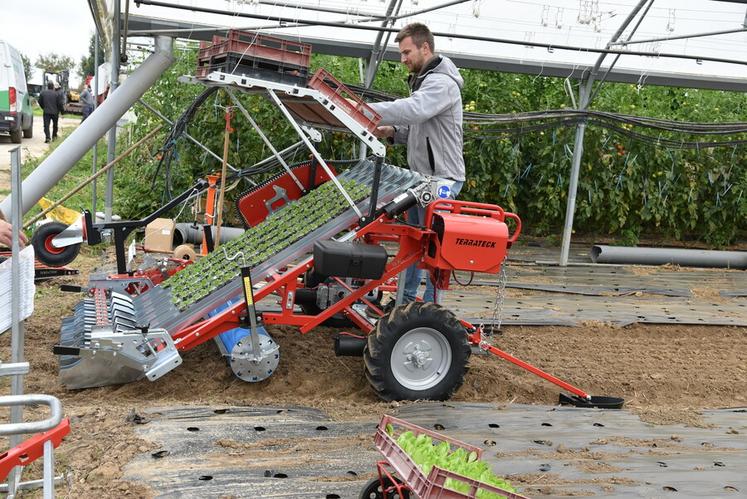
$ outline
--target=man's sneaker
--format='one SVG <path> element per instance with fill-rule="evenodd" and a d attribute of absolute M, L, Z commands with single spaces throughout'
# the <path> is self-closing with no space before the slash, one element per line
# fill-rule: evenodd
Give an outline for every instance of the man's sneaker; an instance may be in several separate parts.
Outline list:
<path fill-rule="evenodd" d="M 48 138 L 46 138 L 45 141 L 45 143 L 50 143 L 50 139 Z"/>

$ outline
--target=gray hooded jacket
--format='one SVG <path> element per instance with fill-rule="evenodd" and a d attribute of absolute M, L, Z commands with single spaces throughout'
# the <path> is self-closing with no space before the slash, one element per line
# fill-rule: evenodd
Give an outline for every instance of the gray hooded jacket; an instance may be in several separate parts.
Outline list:
<path fill-rule="evenodd" d="M 464 81 L 453 62 L 445 56 L 437 56 L 427 63 L 412 83 L 412 92 L 410 96 L 390 102 L 372 103 L 371 107 L 383 117 L 380 125 L 393 125 L 395 129 L 394 143 L 406 143 L 408 164 L 411 170 L 427 175 L 460 181 L 465 181 L 465 166 L 463 156 L 463 115 L 461 93 Z"/>

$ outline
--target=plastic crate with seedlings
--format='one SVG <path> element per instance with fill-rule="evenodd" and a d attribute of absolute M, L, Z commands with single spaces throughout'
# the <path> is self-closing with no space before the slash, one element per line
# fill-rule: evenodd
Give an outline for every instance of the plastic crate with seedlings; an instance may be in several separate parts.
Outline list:
<path fill-rule="evenodd" d="M 205 78 L 210 73 L 216 71 L 252 77 L 301 86 L 305 86 L 308 79 L 308 71 L 311 55 L 311 45 L 292 41 L 268 35 L 231 29 L 226 38 L 214 36 L 212 42 L 201 42 L 195 74 L 197 78 Z"/>
<path fill-rule="evenodd" d="M 500 498 L 523 499 L 505 479 L 494 475 L 489 465 L 481 460 L 482 449 L 440 434 L 391 416 L 385 415 L 377 428 L 375 439 L 376 446 L 386 461 L 379 463 L 379 474 L 383 489 L 396 488 L 413 491 L 417 496 L 425 499 L 430 498 L 454 499 L 461 498 L 494 499 Z M 397 475 L 390 473 L 388 467 L 392 468 Z"/>
<path fill-rule="evenodd" d="M 222 244 L 218 250 L 190 265 L 166 281 L 161 286 L 171 288 L 172 303 L 182 311 L 240 276 L 242 265 L 251 267 L 263 262 L 345 211 L 349 206 L 342 194 L 332 182 L 327 182 L 296 201 L 291 203 L 267 217 L 264 222 L 246 230 L 240 237 Z M 353 180 L 341 180 L 341 183 L 352 199 L 357 202 L 369 196 L 370 188 Z M 226 256 L 232 257 L 242 251 L 245 260 L 237 259 L 229 261 Z"/>

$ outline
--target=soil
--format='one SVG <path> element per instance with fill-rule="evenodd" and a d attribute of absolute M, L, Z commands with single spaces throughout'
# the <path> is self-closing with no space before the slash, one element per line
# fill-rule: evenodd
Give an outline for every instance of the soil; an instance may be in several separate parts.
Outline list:
<path fill-rule="evenodd" d="M 66 391 L 57 381 L 58 366 L 52 348 L 58 338 L 61 318 L 69 315 L 81 296 L 58 291 L 61 280 L 38 285 L 34 315 L 25 322 L 25 353 L 32 370 L 25 380 L 25 393 L 45 393 L 59 397 L 74 429 L 56 453 L 58 472 L 67 469 L 71 471 L 69 497 L 149 497 L 151 492 L 142 486 L 121 481 L 122 469 L 137 453 L 155 450 L 154 444 L 137 438 L 133 430 L 145 409 L 175 405 L 299 405 L 320 408 L 337 420 L 369 419 L 400 403 L 385 403 L 378 400 L 364 377 L 361 358 L 335 357 L 331 349 L 335 329 L 321 328 L 303 336 L 292 327 L 269 327 L 269 331 L 282 348 L 279 368 L 268 380 L 253 385 L 234 378 L 214 343 L 209 341 L 184 355 L 184 364 L 156 382 L 142 381 L 122 386 Z M 591 322 L 576 328 L 550 327 L 508 327 L 492 340 L 497 346 L 593 394 L 624 397 L 628 409 L 640 415 L 643 420 L 657 424 L 681 423 L 701 426 L 700 409 L 747 406 L 747 328 L 635 325 L 623 328 Z M 473 355 L 465 381 L 454 400 L 500 403 L 556 404 L 559 389 L 530 373 L 487 355 Z M 89 270 L 101 264 L 101 257 L 89 248 L 84 248 L 75 264 L 82 274 L 63 281 L 85 284 Z M 229 440 L 221 444 L 240 455 L 252 450 Z M 0 336 L 0 352 L 10 352 L 10 333 Z M 527 475 L 516 482 L 530 487 L 534 477 Z"/>

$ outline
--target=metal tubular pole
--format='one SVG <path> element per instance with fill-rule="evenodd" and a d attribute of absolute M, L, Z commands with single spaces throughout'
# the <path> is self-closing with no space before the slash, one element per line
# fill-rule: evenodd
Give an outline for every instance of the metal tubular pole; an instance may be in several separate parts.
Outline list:
<path fill-rule="evenodd" d="M 571 240 L 579 173 L 583 150 L 583 144 L 586 125 L 586 121 L 582 121 L 577 125 L 572 162 L 566 211 L 560 258 L 560 266 L 567 266 Z M 587 109 L 594 79 L 606 55 L 602 53 L 597 59 L 588 76 L 579 83 L 579 110 L 583 111 Z M 623 32 L 649 0 L 640 0 L 618 28 L 607 44 L 607 48 L 621 36 Z"/>
<path fill-rule="evenodd" d="M 738 33 L 747 31 L 747 27 L 742 27 L 742 28 L 726 30 L 706 32 L 702 33 L 688 34 L 675 36 L 665 37 L 634 40 L 628 40 L 620 42 L 615 42 L 610 45 L 612 46 L 626 46 L 636 44 L 653 42 L 668 41 L 683 39 L 688 39 L 729 34 Z"/>
<path fill-rule="evenodd" d="M 94 64 L 94 83 L 93 87 L 94 95 L 94 104 L 93 111 L 95 111 L 98 106 L 98 91 L 99 61 L 100 39 L 97 29 L 94 36 L 95 37 Z M 92 184 L 92 209 L 91 211 L 94 221 L 96 220 L 97 204 L 97 183 L 95 180 Z M 92 175 L 96 175 L 98 156 L 98 141 L 93 145 L 92 152 Z"/>
<path fill-rule="evenodd" d="M 252 117 L 234 94 L 234 92 L 229 88 L 224 89 L 234 103 L 240 110 L 244 116 L 250 123 L 265 144 L 271 151 L 274 157 L 276 157 L 286 171 L 294 181 L 298 187 L 303 192 L 306 190 L 303 185 L 292 171 L 289 166 L 275 148 Z"/>
<path fill-rule="evenodd" d="M 167 37 L 156 37 L 156 49 L 127 79 L 114 95 L 110 95 L 92 115 L 87 119 L 69 136 L 38 166 L 26 178 L 23 183 L 24 201 L 23 199 L 24 213 L 29 210 L 84 156 L 102 135 L 102 131 L 109 129 L 156 80 L 173 62 L 172 47 L 172 39 Z M 12 191 L 9 196 L 0 203 L 0 210 L 6 216 L 10 211 L 10 205 L 14 196 Z"/>
<path fill-rule="evenodd" d="M 374 80 L 388 43 L 391 34 L 390 30 L 386 32 L 386 41 L 384 41 L 384 49 L 381 48 L 384 35 L 384 31 L 379 31 L 374 42 L 366 69 L 366 74 L 363 83 L 366 89 L 370 88 Z M 392 14 L 397 15 L 402 4 L 402 0 L 391 0 L 387 8 L 386 17 L 380 25 L 385 28 L 392 20 Z M 364 142 L 361 140 L 359 150 L 359 158 L 365 160 L 367 148 Z M 396 5 L 397 12 L 394 11 Z"/>
<path fill-rule="evenodd" d="M 360 219 L 363 216 L 355 203 L 341 184 L 335 175 L 331 171 L 326 163 L 320 154 L 306 136 L 302 129 L 301 129 L 285 106 L 272 89 L 266 89 L 270 96 L 303 141 L 312 154 L 314 156 L 346 200 Z"/>
<path fill-rule="evenodd" d="M 204 151 L 210 155 L 215 159 L 222 162 L 222 158 L 197 140 L 185 131 L 184 136 L 193 143 Z M 138 103 L 144 106 L 148 110 L 157 116 L 170 125 L 173 126 L 174 122 L 170 120 L 164 115 L 143 100 L 139 98 Z M 239 171 L 239 169 L 233 166 L 229 163 L 227 163 L 227 167 L 234 171 Z"/>
<path fill-rule="evenodd" d="M 577 126 L 571 168 L 565 219 L 560 259 L 560 266 L 566 266 L 568 262 L 570 243 L 572 232 L 578 181 L 580 167 L 583 151 L 586 122 L 582 121 Z M 584 80 L 582 80 L 579 89 L 579 99 L 582 103 L 585 99 L 587 90 Z"/>
<path fill-rule="evenodd" d="M 114 93 L 118 85 L 120 62 L 120 0 L 113 0 L 113 26 L 111 56 L 110 87 L 107 99 Z M 113 192 L 114 170 L 110 169 L 107 173 L 107 179 L 105 199 L 105 222 L 109 223 L 112 219 L 113 207 Z M 114 159 L 116 152 L 116 134 L 117 126 L 116 121 L 108 133 L 107 162 L 110 163 Z"/>
<path fill-rule="evenodd" d="M 53 499 L 55 494 L 54 487 L 54 467 L 55 463 L 54 456 L 54 448 L 51 440 L 44 441 L 43 452 L 43 499 Z"/>
<path fill-rule="evenodd" d="M 21 321 L 21 307 L 20 300 L 21 288 L 20 257 L 20 234 L 23 213 L 22 206 L 21 157 L 20 147 L 16 147 L 10 151 L 11 159 L 11 188 L 14 193 L 11 211 L 12 234 L 11 249 L 11 322 L 12 326 L 11 341 L 11 363 L 24 363 L 24 325 Z M 9 497 L 15 496 L 17 486 L 21 479 L 22 467 L 15 467 L 8 476 Z M 22 396 L 24 379 L 22 373 L 12 376 L 11 385 L 11 396 Z M 13 405 L 11 409 L 10 419 L 11 425 L 21 424 L 23 420 L 23 410 L 21 405 Z M 17 446 L 22 439 L 20 434 L 9 435 L 9 442 L 10 448 Z"/>

